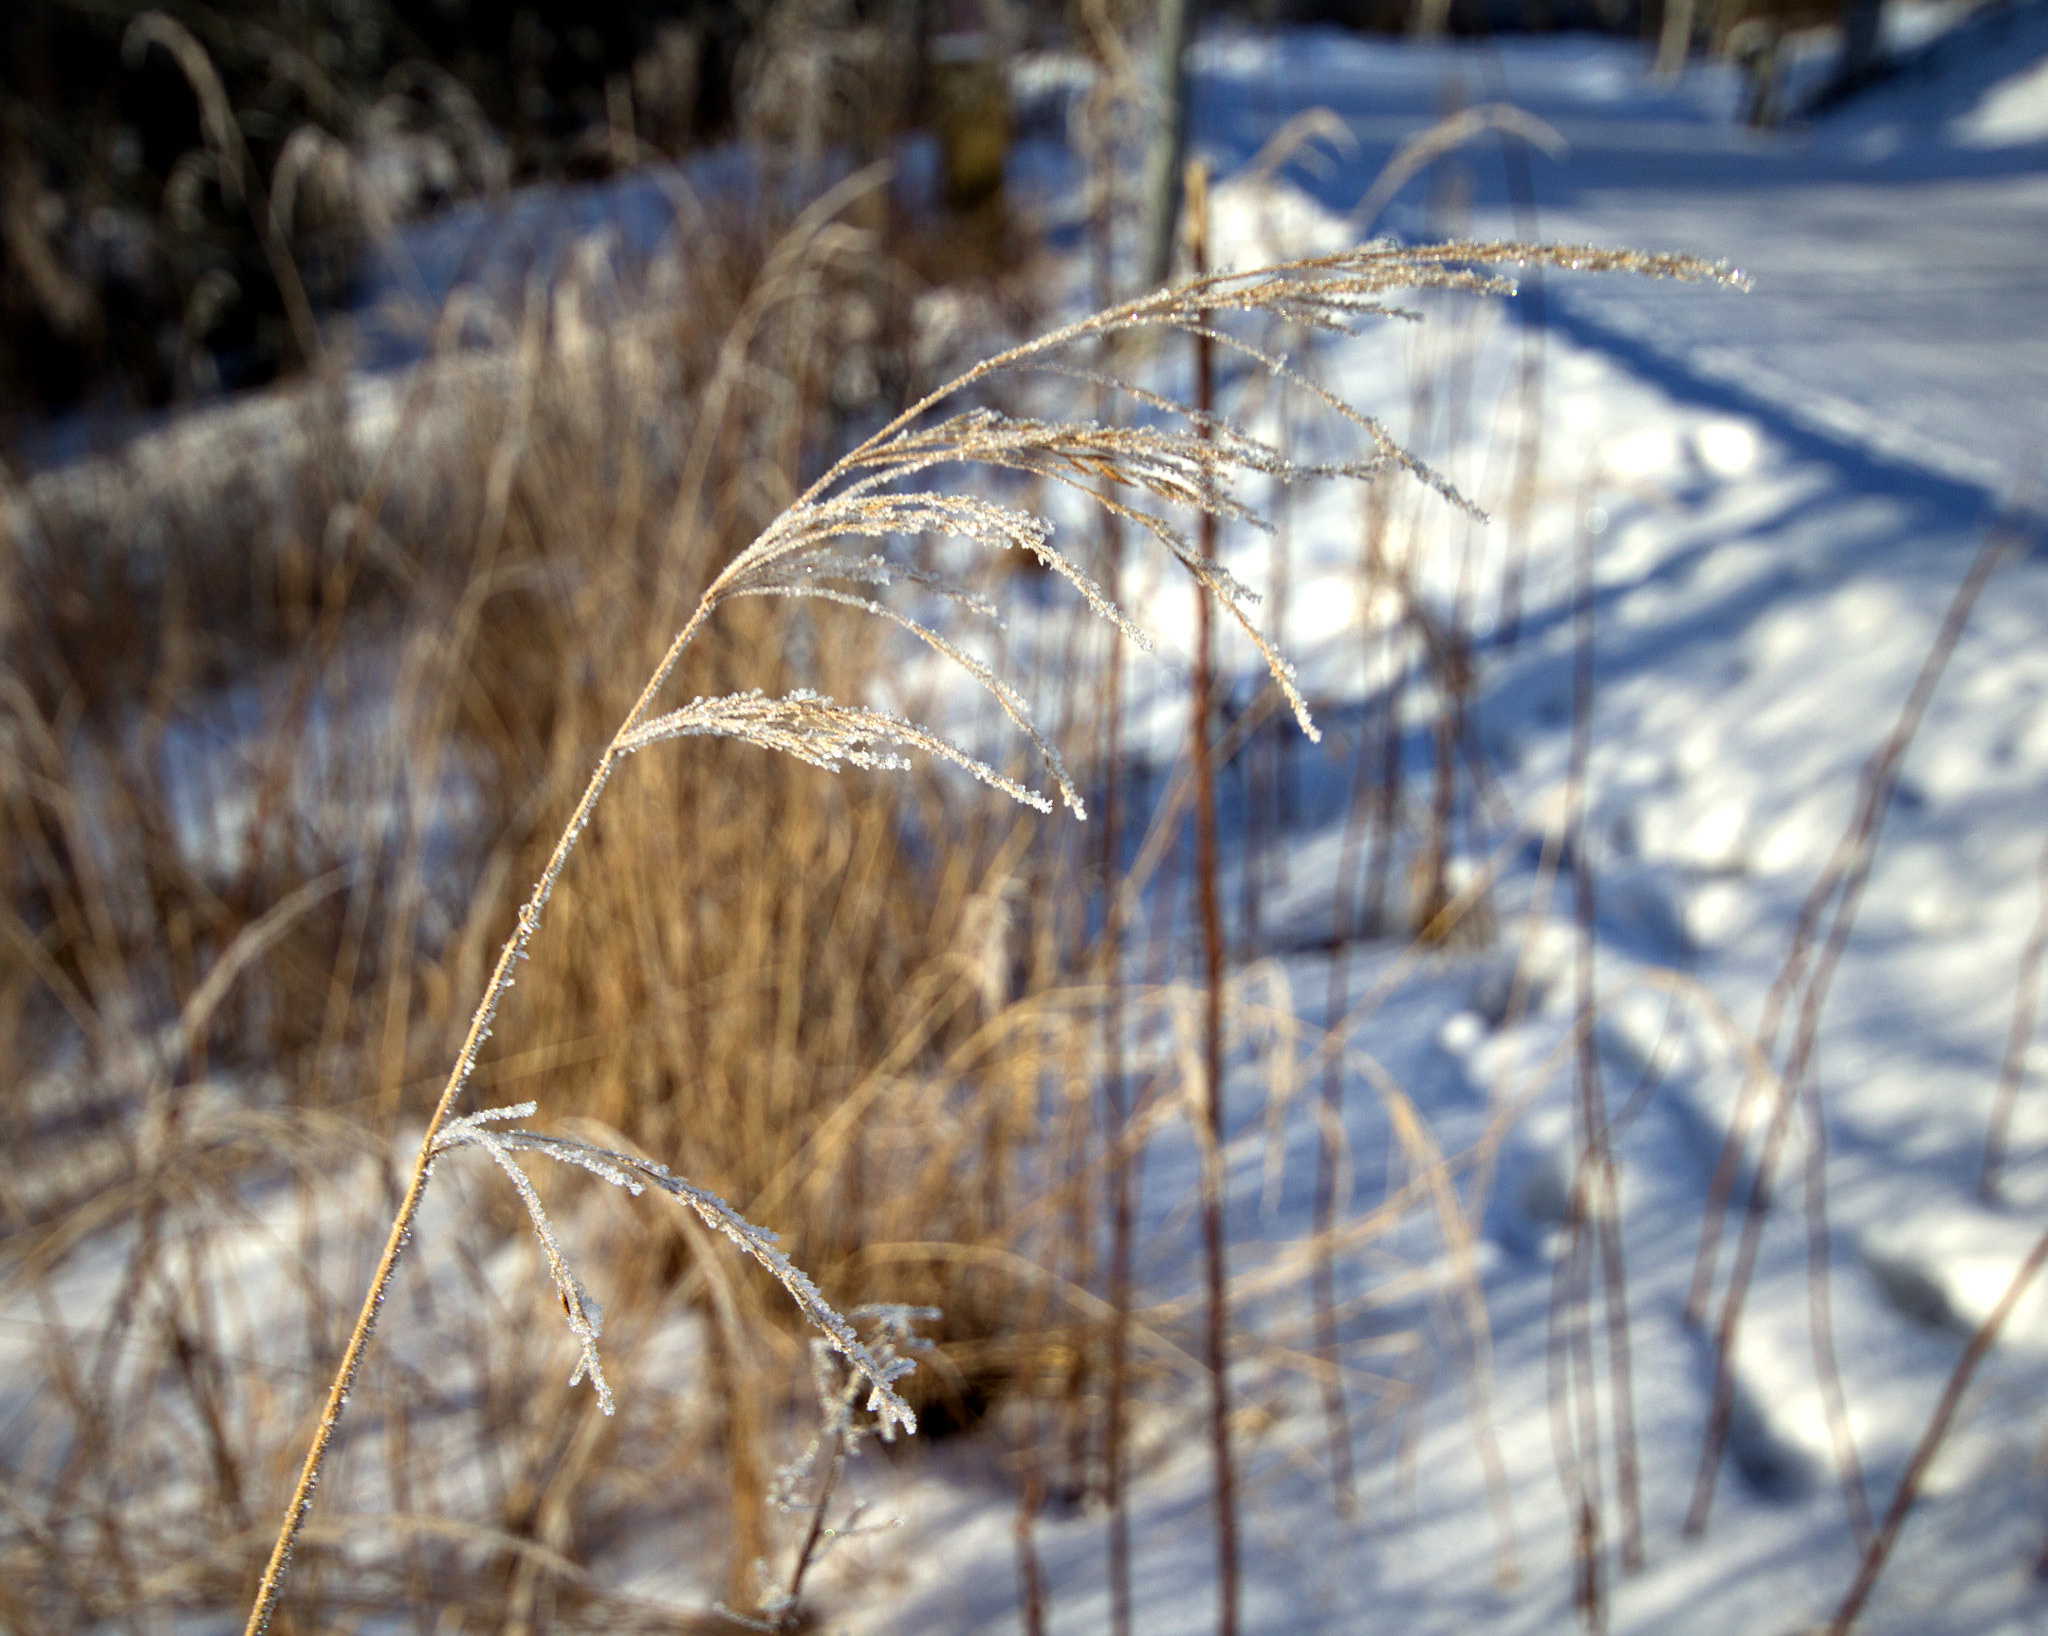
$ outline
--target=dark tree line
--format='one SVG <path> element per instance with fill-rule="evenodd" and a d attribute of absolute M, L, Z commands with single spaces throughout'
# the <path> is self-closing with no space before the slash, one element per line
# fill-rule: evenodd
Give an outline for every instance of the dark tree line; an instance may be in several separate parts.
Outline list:
<path fill-rule="evenodd" d="M 0 7 L 0 419 L 90 402 L 146 407 L 195 392 L 255 384 L 299 362 L 287 284 L 294 269 L 314 310 L 342 300 L 364 234 L 464 198 L 534 179 L 592 175 L 717 138 L 733 123 L 735 71 L 767 5 L 696 0 L 212 0 L 208 5 L 134 0 L 10 0 Z"/>
<path fill-rule="evenodd" d="M 1399 31 L 1595 28 L 1661 38 L 1667 66 L 1693 50 L 1734 51 L 1751 35 L 1774 47 L 1784 28 L 1848 15 L 1844 79 L 1874 75 L 1878 0 L 1204 0 L 811 0 L 156 0 L 0 0 L 0 449 L 29 418 L 82 406 L 141 409 L 262 383 L 302 365 L 320 318 L 347 300 L 367 239 L 457 200 L 492 196 L 526 181 L 598 176 L 739 132 L 767 145 L 830 142 L 860 153 L 905 124 L 929 124 L 946 143 L 999 126 L 959 100 L 1001 95 L 1001 73 L 979 79 L 932 67 L 930 41 L 976 29 L 1003 51 L 1031 39 L 1086 38 L 1081 9 L 1136 37 L 1170 11 Z"/>

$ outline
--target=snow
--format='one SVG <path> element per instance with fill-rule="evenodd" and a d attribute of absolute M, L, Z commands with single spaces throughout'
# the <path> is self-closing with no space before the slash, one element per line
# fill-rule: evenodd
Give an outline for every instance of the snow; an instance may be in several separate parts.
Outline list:
<path fill-rule="evenodd" d="M 1537 834 L 1567 770 L 1572 547 L 1579 528 L 1594 539 L 1597 681 L 1588 827 L 1597 883 L 1598 1046 L 1611 1104 L 1649 1088 L 1618 1144 L 1647 1564 L 1616 1573 L 1612 1441 L 1605 1442 L 1611 1629 L 1665 1632 L 1799 1629 L 1827 1622 L 1858 1565 L 1811 1335 L 1803 1120 L 1792 1122 L 1735 1355 L 1731 1449 L 1703 1538 L 1682 1531 L 1712 1389 L 1710 1341 L 1684 1313 L 1710 1180 L 1744 1080 L 1745 1053 L 1806 895 L 1851 821 L 1863 764 L 1893 724 L 1968 565 L 2002 509 L 2035 493 L 2048 375 L 2048 151 L 2041 144 L 2048 9 L 1907 16 L 1908 72 L 1829 119 L 1767 135 L 1732 126 L 1733 88 L 1712 68 L 1663 85 L 1631 45 L 1562 38 L 1417 46 L 1322 33 L 1214 33 L 1201 43 L 1193 144 L 1218 166 L 1218 265 L 1326 250 L 1396 144 L 1457 101 L 1512 100 L 1566 135 L 1568 159 L 1531 158 L 1534 200 L 1512 199 L 1493 137 L 1463 151 L 1475 237 L 1518 233 L 1725 255 L 1755 279 L 1753 292 L 1545 279 L 1544 495 L 1533 522 L 1522 632 L 1508 649 L 1482 600 L 1479 723 L 1510 805 Z M 1333 1509 L 1315 1390 L 1254 1336 L 1307 1333 L 1300 1296 L 1240 1308 L 1248 1630 L 1558 1631 L 1573 1626 L 1570 1526 L 1551 1436 L 1550 1303 L 1574 1161 L 1570 894 L 1543 892 L 1531 844 L 1495 883 L 1496 949 L 1424 961 L 1352 1039 L 1409 1095 L 1444 1154 L 1500 1140 L 1490 1196 L 1463 1184 L 1491 1334 L 1482 1345 L 1454 1316 L 1460 1258 L 1410 1231 L 1380 1245 L 1422 1278 L 1347 1333 L 1354 1369 L 1397 1334 L 1435 1360 L 1412 1413 L 1353 1392 L 1363 1508 L 1353 1521 Z M 1995 1307 L 2042 1228 L 2048 1181 L 2036 1048 L 2001 1204 L 1976 1198 L 1977 1168 L 2028 927 L 2048 778 L 2048 565 L 2024 511 L 2025 551 L 1992 582 L 1952 660 L 1910 757 L 1818 1030 L 1834 1356 L 1870 1509 L 1881 1516 L 1969 1334 Z M 1957 1633 L 2040 1629 L 2048 1595 L 2030 1573 L 2048 1517 L 2037 1463 L 2048 1291 L 2027 1294 L 1977 1377 L 1860 1629 Z M 915 1451 L 866 1483 L 904 1528 L 875 1552 L 896 1577 L 885 1595 L 830 1606 L 847 1630 L 1019 1629 L 1012 1491 L 985 1471 L 1004 1454 L 993 1432 L 980 1449 Z M 1215 1621 L 1200 1383 L 1190 1379 L 1150 1401 L 1133 1501 L 1139 1628 L 1199 1631 Z M 1326 717 L 1360 699 L 1355 501 L 1297 500 L 1287 644 Z M 1330 957 L 1314 951 L 1340 846 L 1342 765 L 1303 756 L 1302 831 L 1286 837 L 1287 881 L 1232 978 L 1241 994 L 1273 971 L 1313 1026 Z M 1245 1279 L 1308 1220 L 1314 1126 L 1289 1113 L 1277 1183 L 1255 1044 L 1241 1041 L 1231 1083 L 1234 1266 Z M 1102 1516 L 1075 1510 L 1037 1525 L 1053 1629 L 1108 1625 Z M 1451 354 L 1424 335 L 1373 334 L 1318 358 L 1319 375 L 1406 432 L 1413 373 Z M 1363 152 L 1261 181 L 1238 174 L 1287 117 L 1318 103 L 1341 115 Z M 1130 732 L 1170 757 L 1186 606 L 1166 580 L 1135 595 L 1168 660 Z M 1499 509 L 1505 434 L 1484 417 L 1423 452 Z M 1192 1150 L 1168 1132 L 1148 1158 L 1145 1220 L 1191 1230 Z M 1434 325 L 1465 324 L 1480 405 L 1509 384 L 1520 328 L 1433 305 Z M 1363 1206 L 1387 1168 L 1388 1128 L 1364 1079 L 1353 1081 L 1346 1124 Z M 1469 1382 L 1483 1353 L 1513 1535 L 1493 1520 Z M 1381 224 L 1411 239 L 1435 230 L 1423 179 L 1399 193 Z M 1354 1001 L 1399 958 L 1389 949 L 1352 955 Z M 1754 1147 L 1736 1175 L 1722 1276 L 1754 1181 Z M 1232 571 L 1261 585 L 1265 543 L 1227 546 Z M 1417 572 L 1443 594 L 1455 553 L 1414 550 Z M 1193 1288 L 1186 1259 L 1156 1274 L 1151 1300 Z M 1389 1276 L 1362 1257 L 1339 1274 L 1355 1296 Z M 1505 1004 L 1517 944 L 1526 951 L 1522 1016 Z"/>
<path fill-rule="evenodd" d="M 1992 147 L 2037 142 L 2048 138 L 2048 64 L 2038 64 L 1996 86 L 1974 109 L 1954 122 L 1957 139 L 1970 146 Z"/>

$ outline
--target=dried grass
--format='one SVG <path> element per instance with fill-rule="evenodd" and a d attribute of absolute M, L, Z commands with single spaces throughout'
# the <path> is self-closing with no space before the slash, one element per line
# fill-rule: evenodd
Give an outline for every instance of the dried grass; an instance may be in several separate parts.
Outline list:
<path fill-rule="evenodd" d="M 223 548 L 210 500 L 156 519 L 163 580 L 86 539 L 62 494 L 18 496 L 8 565 L 8 901 L 0 946 L 0 1033 L 25 1153 L 66 1155 L 48 1174 L 7 1177 L 8 1300 L 41 1305 L 50 1343 L 5 1433 L 7 1618 L 27 1630 L 245 1599 L 262 1531 L 289 1489 L 317 1372 L 344 1355 L 339 1275 L 364 1273 L 374 1223 L 334 1179 L 378 1175 L 394 1134 L 417 1131 L 436 1066 L 459 1053 L 422 1160 L 474 1145 L 515 1171 L 518 1152 L 677 1192 L 787 1281 L 798 1276 L 715 1199 L 771 1224 L 815 1281 L 796 1291 L 847 1310 L 878 1297 L 942 1307 L 935 1368 L 903 1385 L 905 1421 L 968 1420 L 1005 1392 L 1070 1405 L 1067 1481 L 1087 1487 L 1087 1424 L 1104 1366 L 1105 1309 L 1088 1258 L 1104 1179 L 1149 1133 L 1185 1116 L 1170 1087 L 1189 1035 L 1186 998 L 1168 983 L 1124 995 L 1131 1039 L 1151 1042 L 1128 1063 L 1134 1122 L 1113 1146 L 1091 1130 L 1100 1020 L 1070 846 L 916 768 L 894 789 L 869 773 L 917 755 L 966 766 L 1002 793 L 1081 811 L 1093 750 L 1035 722 L 1043 689 L 890 595 L 941 601 L 985 623 L 1001 585 L 946 578 L 892 542 L 950 535 L 986 552 L 1024 553 L 1120 637 L 1140 637 L 1110 579 L 1055 542 L 1020 490 L 1062 484 L 1178 561 L 1250 637 L 1302 728 L 1314 730 L 1285 660 L 1260 633 L 1245 589 L 1190 542 L 1187 508 L 1253 523 L 1240 479 L 1411 474 L 1451 496 L 1384 429 L 1225 325 L 1253 317 L 1321 331 L 1396 313 L 1386 298 L 1410 287 L 1487 291 L 1519 260 L 1706 277 L 1711 267 L 1674 259 L 1500 245 L 1368 248 L 1159 292 L 996 355 L 859 440 L 805 491 L 796 476 L 844 434 L 845 406 L 828 411 L 836 313 L 865 303 L 901 343 L 881 374 L 915 380 L 906 292 L 835 225 L 858 190 L 778 241 L 736 232 L 677 267 L 688 296 L 571 349 L 558 314 L 528 312 L 509 362 L 486 381 L 455 360 L 399 410 L 396 452 L 365 455 L 310 393 L 302 422 L 309 456 L 285 490 L 238 497 L 242 545 Z M 477 1199 L 435 1222 L 385 1359 L 356 1376 L 346 1443 L 328 1482 L 351 1512 L 387 1518 L 373 1548 L 351 1520 L 315 1520 L 280 1617 L 315 1627 L 349 1609 L 450 1606 L 510 1627 L 651 1619 L 573 1566 L 644 1512 L 722 1509 L 742 1595 L 770 1523 L 762 1497 L 805 1351 L 767 1278 L 727 1263 L 686 1214 L 626 1217 L 570 1176 L 521 1181 L 573 1330 L 576 1374 L 600 1375 L 597 1308 L 567 1261 L 590 1273 L 609 1309 L 604 1364 L 623 1431 L 588 1413 L 554 1351 L 524 1339 L 555 1295 L 506 1276 L 491 1247 L 519 1229 L 511 1200 Z M 1093 346 L 1147 328 L 1206 335 L 1278 371 L 1357 432 L 1352 461 L 1312 466 L 1097 366 Z M 1041 775 L 854 700 L 870 697 L 892 654 L 874 621 L 919 641 L 980 686 Z M 1004 396 L 1024 374 L 1124 396 L 1130 424 L 1066 422 L 1021 412 Z M 1429 1200 L 1450 1162 L 1420 1148 L 1385 1210 L 1338 1222 L 1331 1243 L 1352 1246 Z M 1173 1304 L 1133 1313 L 1139 1369 L 1188 1369 L 1187 1323 Z M 113 1276 L 83 1349 L 53 1304 L 59 1280 L 104 1253 Z M 493 991 L 466 1041 L 465 998 L 486 988 L 492 947 L 516 954 L 548 912 L 528 984 Z M 244 1238 L 296 1217 L 279 1285 L 250 1285 Z M 503 1132 L 452 1093 L 544 1103 L 558 1128 Z M 680 1385 L 659 1314 L 701 1313 L 702 1362 Z M 1308 1249 L 1241 1273 L 1233 1301 L 1307 1276 Z M 440 1489 L 435 1467 L 481 1472 L 480 1495 Z M 460 1382 L 436 1382 L 424 1360 L 472 1360 Z M 1003 474 L 983 493 L 953 485 L 962 467 Z M 894 1365 L 870 1359 L 870 1391 L 894 1391 Z M 655 709 L 649 672 L 691 703 Z M 515 918 L 506 888 L 544 882 Z M 1052 1292 L 1028 1325 L 1017 1291 Z"/>

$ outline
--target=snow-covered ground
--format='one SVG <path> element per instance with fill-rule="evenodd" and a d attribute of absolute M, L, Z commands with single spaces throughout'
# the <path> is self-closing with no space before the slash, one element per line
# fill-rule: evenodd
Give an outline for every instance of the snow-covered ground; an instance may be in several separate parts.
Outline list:
<path fill-rule="evenodd" d="M 1592 536 L 1597 676 L 1586 845 L 1597 882 L 1598 1043 L 1611 1108 L 1643 1095 L 1618 1141 L 1645 1563 L 1621 1574 L 1609 1376 L 1598 1386 L 1612 1626 L 1650 1632 L 1786 1631 L 1827 1623 L 1858 1565 L 1814 1350 L 1803 1127 L 1794 1120 L 1736 1349 L 1733 1439 L 1704 1536 L 1682 1532 L 1711 1397 L 1711 1340 L 1684 1316 L 1711 1178 L 1754 1035 L 1804 901 L 1854 816 L 1862 767 L 1894 724 L 1969 564 L 2008 507 L 2019 546 L 1977 605 L 1913 745 L 1818 1026 L 1815 1079 L 1826 1114 L 1827 1304 L 1846 1424 L 1879 1520 L 1962 1350 L 2048 1221 L 2048 1116 L 2033 1048 L 1999 1204 L 1978 1198 L 1979 1171 L 2048 820 L 2048 574 L 2035 507 L 2048 383 L 2048 8 L 1908 17 L 1922 37 L 1953 28 L 1913 71 L 1825 121 L 1767 134 L 1733 124 L 1734 85 L 1713 68 L 1664 85 L 1632 45 L 1566 38 L 1417 46 L 1322 33 L 1210 35 L 1199 48 L 1194 143 L 1222 177 L 1214 258 L 1223 265 L 1327 248 L 1398 142 L 1456 107 L 1509 101 L 1554 126 L 1569 156 L 1529 155 L 1533 194 L 1514 198 L 1494 136 L 1462 150 L 1472 231 L 1724 255 L 1755 280 L 1750 294 L 1622 280 L 1545 279 L 1542 471 L 1519 640 L 1509 647 L 1480 596 L 1478 731 L 1526 841 L 1495 885 L 1496 946 L 1412 965 L 1351 1037 L 1413 1101 L 1444 1154 L 1507 1129 L 1490 1195 L 1460 1180 L 1474 1243 L 1465 1261 L 1414 1225 L 1346 1262 L 1339 1297 L 1429 1272 L 1346 1326 L 1347 1363 L 1414 1384 L 1413 1333 L 1436 1361 L 1420 1406 L 1397 1416 L 1355 1384 L 1361 1512 L 1336 1515 L 1314 1382 L 1278 1352 L 1309 1345 L 1305 1297 L 1253 1302 L 1240 1315 L 1248 1630 L 1536 1631 L 1573 1625 L 1572 1531 L 1553 1435 L 1551 1307 L 1572 1154 L 1572 899 L 1539 890 L 1540 834 L 1566 777 L 1572 707 L 1572 544 Z M 2048 1625 L 2048 1588 L 2030 1574 L 2048 1522 L 2039 1452 L 2048 1410 L 2048 1300 L 2023 1301 L 1969 1390 L 1863 1628 L 2012 1633 Z M 852 1630 L 982 1630 L 1018 1625 L 1013 1487 L 987 1474 L 1001 1451 L 970 1443 L 905 1457 L 862 1481 L 902 1530 L 862 1547 L 867 1594 L 831 1611 Z M 1200 1383 L 1185 1374 L 1146 1405 L 1133 1498 L 1138 1629 L 1201 1630 L 1215 1618 Z M 1509 462 L 1493 404 L 1512 387 L 1523 329 L 1433 306 L 1436 324 L 1472 324 L 1474 423 L 1457 437 L 1412 419 L 1414 384 L 1451 358 L 1422 332 L 1382 333 L 1317 354 L 1319 372 L 1498 507 Z M 1320 951 L 1341 844 L 1342 758 L 1300 757 L 1304 792 L 1259 946 L 1234 969 L 1241 1003 L 1271 991 L 1319 1026 L 1330 956 Z M 1316 699 L 1359 700 L 1357 498 L 1332 494 L 1294 511 L 1288 639 Z M 1296 1106 L 1276 1184 L 1257 1042 L 1240 1042 L 1231 1226 L 1242 1272 L 1307 1226 L 1315 1165 L 1313 1122 Z M 1103 1518 L 1079 1511 L 1039 1521 L 1051 1629 L 1101 1630 L 1108 1619 Z M 1317 104 L 1336 111 L 1361 149 L 1258 189 L 1229 181 L 1288 117 Z M 1170 748 L 1186 593 L 1165 580 L 1136 597 L 1167 648 L 1134 734 Z M 1193 1152 L 1165 1135 L 1150 1154 L 1144 1216 L 1192 1238 Z M 1351 1077 L 1346 1128 L 1365 1208 L 1388 1167 L 1389 1125 L 1367 1076 Z M 1419 178 L 1379 222 L 1410 239 L 1444 230 Z M 1390 950 L 1351 957 L 1353 1002 L 1388 976 Z M 1533 1003 L 1519 1022 L 1500 1003 L 1519 952 Z M 1267 545 L 1231 545 L 1232 567 L 1259 584 Z M 1447 593 L 1457 552 L 1440 544 L 1420 576 Z M 1486 1338 L 1458 1305 L 1465 1276 L 1485 1291 Z M 1482 1451 L 1494 1439 L 1506 1511 L 1490 1500 Z M 1191 1286 L 1186 1260 L 1146 1290 L 1156 1300 Z M 1073 193 L 1044 155 L 1049 211 Z M 1501 524 L 1477 560 L 1497 568 Z"/>

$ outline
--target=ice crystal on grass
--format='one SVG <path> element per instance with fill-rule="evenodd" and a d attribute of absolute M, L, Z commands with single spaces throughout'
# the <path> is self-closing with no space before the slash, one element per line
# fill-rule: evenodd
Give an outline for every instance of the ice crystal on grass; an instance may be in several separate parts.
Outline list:
<path fill-rule="evenodd" d="M 867 1393 L 865 1406 L 884 1441 L 916 1430 L 916 1415 L 893 1386 L 916 1366 L 894 1346 L 895 1328 L 884 1326 L 885 1344 L 872 1350 L 862 1342 L 854 1326 L 826 1301 L 811 1280 L 777 1248 L 777 1235 L 748 1221 L 721 1198 L 672 1174 L 666 1167 L 631 1154 L 530 1131 L 493 1129 L 496 1124 L 533 1115 L 537 1106 L 530 1102 L 455 1117 L 445 1124 L 435 1144 L 436 1153 L 467 1146 L 482 1147 L 512 1179 L 526 1205 L 582 1354 L 570 1385 L 589 1375 L 605 1414 L 613 1413 L 614 1401 L 601 1370 L 596 1345 L 601 1326 L 601 1311 L 568 1265 L 535 1187 L 511 1155 L 516 1151 L 533 1152 L 578 1167 L 636 1196 L 652 1186 L 689 1206 L 710 1227 L 726 1236 L 769 1271 L 787 1290 L 807 1320 L 824 1335 L 824 1344 L 844 1357 Z"/>
<path fill-rule="evenodd" d="M 519 1134 L 491 1129 L 494 1123 L 533 1115 L 537 1105 L 530 1102 L 502 1108 L 483 1110 L 447 1122 L 436 1144 L 437 1152 L 468 1145 L 482 1148 L 508 1175 L 524 1202 L 567 1317 L 569 1328 L 579 1345 L 579 1361 L 569 1380 L 572 1387 L 588 1374 L 604 1414 L 612 1415 L 616 1403 L 603 1373 L 596 1343 L 601 1330 L 601 1310 L 568 1264 L 536 1188 L 510 1154 Z"/>
<path fill-rule="evenodd" d="M 693 736 L 731 737 L 792 755 L 802 761 L 835 773 L 847 765 L 874 770 L 901 770 L 908 764 L 888 747 L 916 748 L 951 762 L 1019 802 L 1046 813 L 1053 811 L 1050 799 L 1004 775 L 945 737 L 887 711 L 841 704 L 803 689 L 779 698 L 756 691 L 694 700 L 690 705 L 651 720 L 618 741 L 620 751 L 634 751 L 665 740 Z M 1086 812 L 1053 747 L 1033 732 L 1067 804 L 1084 817 Z"/>
<path fill-rule="evenodd" d="M 1249 617 L 1252 593 L 1196 548 L 1183 528 L 1142 501 L 1258 526 L 1264 522 L 1231 491 L 1239 477 L 1368 479 L 1403 470 L 1476 517 L 1479 509 L 1446 478 L 1410 453 L 1381 424 L 1291 367 L 1284 358 L 1224 326 L 1233 317 L 1252 316 L 1307 330 L 1352 332 L 1363 319 L 1419 316 L 1382 298 L 1394 290 L 1435 288 L 1482 294 L 1513 294 L 1512 268 L 1531 265 L 1743 284 L 1742 274 L 1701 258 L 1576 246 L 1465 242 L 1412 248 L 1383 242 L 1246 272 L 1219 272 L 1100 312 L 979 364 L 914 405 L 842 458 L 733 560 L 705 594 L 700 618 L 728 596 L 778 596 L 835 601 L 904 627 L 987 691 L 1038 752 L 1063 800 L 1078 813 L 1081 805 L 1052 745 L 1032 725 L 1022 696 L 988 667 L 916 620 L 849 586 L 884 587 L 899 576 L 987 613 L 988 604 L 970 591 L 877 554 L 848 556 L 838 542 L 938 535 L 997 550 L 1021 550 L 1074 587 L 1092 612 L 1144 647 L 1144 633 L 1053 540 L 1050 523 L 1022 508 L 971 495 L 895 487 L 945 467 L 993 468 L 1066 485 L 1158 542 L 1246 633 L 1306 735 L 1319 737 L 1291 667 Z M 1206 337 L 1306 393 L 1362 434 L 1367 447 L 1357 460 L 1306 466 L 1221 418 L 1109 373 L 1071 366 L 1056 355 L 1077 345 L 1148 328 Z M 663 738 L 712 733 L 741 737 L 825 767 L 899 765 L 874 753 L 877 743 L 913 748 L 948 759 L 1018 799 L 1047 811 L 1045 801 L 934 732 L 885 715 L 797 695 L 779 701 L 752 694 L 705 701 L 632 728 L 616 748 L 635 749 Z M 1010 370 L 1065 375 L 1121 398 L 1153 418 L 1129 425 L 1016 417 L 981 404 L 926 423 L 927 412 Z"/>
<path fill-rule="evenodd" d="M 895 1526 L 895 1521 L 862 1527 L 863 1505 L 854 1501 L 836 1526 L 827 1520 L 847 1463 L 868 1435 L 879 1432 L 886 1440 L 894 1430 L 885 1419 L 873 1415 L 872 1398 L 867 1421 L 858 1414 L 862 1378 L 858 1372 L 842 1377 L 829 1343 L 814 1340 L 811 1350 L 814 1388 L 820 1411 L 820 1426 L 803 1450 L 778 1470 L 767 1489 L 768 1503 L 786 1515 L 806 1514 L 808 1521 L 786 1576 L 779 1579 L 765 1557 L 753 1564 L 760 1588 L 754 1611 L 748 1615 L 718 1603 L 715 1611 L 734 1624 L 755 1631 L 780 1634 L 798 1622 L 804 1580 L 810 1568 L 832 1543 Z M 943 1314 L 936 1308 L 895 1304 L 867 1304 L 852 1309 L 851 1317 L 872 1327 L 871 1353 L 884 1367 L 906 1373 L 914 1366 L 904 1352 L 930 1350 L 932 1343 L 914 1332 L 916 1323 L 937 1321 Z"/>

